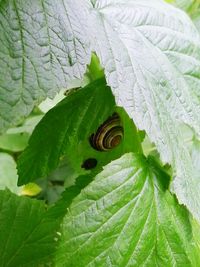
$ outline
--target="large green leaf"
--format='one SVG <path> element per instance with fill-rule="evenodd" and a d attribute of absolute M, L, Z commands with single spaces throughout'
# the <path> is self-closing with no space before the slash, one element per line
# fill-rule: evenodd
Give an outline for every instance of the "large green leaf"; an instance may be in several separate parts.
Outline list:
<path fill-rule="evenodd" d="M 144 129 L 160 153 L 162 162 L 172 164 L 175 178 L 172 189 L 177 195 L 180 203 L 184 203 L 200 221 L 200 184 L 199 174 L 194 174 L 194 170 L 189 153 L 184 145 L 183 138 L 180 128 L 181 123 L 188 124 L 200 135 L 200 96 L 199 92 L 200 82 L 200 37 L 196 28 L 184 12 L 163 1 L 153 0 L 109 0 L 105 1 L 97 0 L 95 4 L 95 10 L 91 13 L 94 29 L 99 29 L 93 32 L 93 45 L 105 70 L 107 81 L 116 97 L 117 104 L 124 107 L 139 129 Z"/>
<path fill-rule="evenodd" d="M 121 156 L 124 152 L 139 151 L 140 147 L 136 129 L 133 123 L 128 117 L 126 113 L 121 109 L 116 109 L 114 98 L 110 89 L 106 84 L 104 79 L 100 79 L 81 89 L 76 92 L 72 93 L 61 102 L 54 108 L 48 112 L 38 125 L 32 135 L 28 146 L 19 159 L 18 165 L 19 177 L 19 184 L 30 182 L 39 178 L 44 177 L 57 167 L 61 157 L 66 154 L 68 159 L 80 175 L 86 171 L 81 167 L 84 161 L 91 158 L 97 159 L 97 169 L 105 165 L 110 161 Z M 120 115 L 124 128 L 124 138 L 120 145 L 110 151 L 106 152 L 97 151 L 90 145 L 89 138 L 98 128 L 114 111 L 117 111 Z"/>
<path fill-rule="evenodd" d="M 150 267 L 155 266 L 166 267 L 175 266 L 179 267 L 195 266 L 195 258 L 192 257 L 195 250 L 194 243 L 192 239 L 192 231 L 187 210 L 182 206 L 178 205 L 176 198 L 171 195 L 167 189 L 169 181 L 169 177 L 154 163 L 152 159 L 146 159 L 133 153 L 124 155 L 124 156 L 106 166 L 103 172 L 97 175 L 92 183 L 89 184 L 73 201 L 64 220 L 61 232 L 62 236 L 59 245 L 57 255 L 56 266 L 71 266 L 77 267 L 96 266 L 145 266 Z"/>
<path fill-rule="evenodd" d="M 90 147 L 89 142 L 89 137 L 95 130 L 107 117 L 113 113 L 115 104 L 114 99 L 110 90 L 106 85 L 104 80 L 100 80 L 85 88 L 80 90 L 76 93 L 72 93 L 54 108 L 50 110 L 37 126 L 30 139 L 29 145 L 20 158 L 18 163 L 19 179 L 19 184 L 21 184 L 29 182 L 45 176 L 57 167 L 61 157 L 68 151 L 69 158 L 74 158 L 74 164 L 78 164 L 81 165 L 80 161 L 77 157 L 79 143 L 83 140 L 87 140 L 88 147 Z"/>
<path fill-rule="evenodd" d="M 49 217 L 45 207 L 44 203 L 24 197 L 18 197 L 8 191 L 0 191 L 0 267 L 8 267 L 21 266 L 28 267 L 45 266 L 40 263 L 46 264 L 46 266 L 51 266 L 52 254 L 54 252 L 56 245 L 56 241 L 58 238 L 57 232 L 59 227 L 59 220 Z"/>
<path fill-rule="evenodd" d="M 0 113 L 0 132 L 7 128 L 8 126 L 18 122 L 20 118 L 29 114 L 34 105 L 43 99 L 47 96 L 52 97 L 60 88 L 68 86 L 68 82 L 73 79 L 82 77 L 86 69 L 86 65 L 90 59 L 90 54 L 87 19 L 88 19 L 88 3 L 84 0 L 64 0 L 66 1 L 40 0 L 29 1 L 21 0 L 0 1 L 0 104 L 1 108 Z"/>

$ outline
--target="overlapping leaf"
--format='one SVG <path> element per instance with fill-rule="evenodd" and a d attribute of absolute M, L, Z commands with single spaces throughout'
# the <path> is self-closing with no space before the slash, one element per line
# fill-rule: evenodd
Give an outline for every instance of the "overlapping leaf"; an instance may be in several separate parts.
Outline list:
<path fill-rule="evenodd" d="M 200 1 L 198 0 L 171 0 L 173 1 L 168 1 L 173 4 L 177 7 L 182 9 L 186 12 L 187 12 L 196 26 L 198 31 L 200 32 Z"/>
<path fill-rule="evenodd" d="M 168 1 L 169 0 L 165 1 L 171 3 L 180 8 L 184 10 L 185 11 L 187 11 L 192 6 L 195 1 L 196 0 L 170 0 Z"/>
<path fill-rule="evenodd" d="M 20 0 L 16 1 L 0 1 L 0 39 L 1 43 L 0 54 L 0 128 L 2 129 L 15 122 L 22 116 L 28 114 L 35 103 L 47 95 L 51 96 L 60 88 L 67 85 L 67 81 L 82 76 L 89 58 L 90 51 L 89 42 L 92 41 L 92 49 L 96 51 L 105 70 L 107 80 L 112 89 L 118 104 L 124 106 L 140 129 L 145 129 L 151 139 L 156 145 L 163 161 L 171 163 L 175 169 L 176 177 L 173 187 L 181 203 L 185 203 L 192 213 L 200 220 L 200 202 L 198 174 L 193 173 L 192 163 L 188 151 L 184 148 L 183 141 L 179 127 L 179 123 L 189 124 L 200 135 L 200 95 L 199 91 L 200 83 L 200 37 L 195 27 L 185 13 L 162 1 L 156 0 L 115 0 L 75 1 L 69 0 L 61 1 L 33 1 L 29 2 Z"/>
<path fill-rule="evenodd" d="M 57 167 L 62 156 L 65 155 L 76 171 L 80 174 L 86 171 L 81 167 L 84 161 L 88 159 L 93 158 L 97 160 L 97 167 L 98 169 L 105 165 L 112 160 L 120 157 L 123 153 L 133 151 L 141 151 L 141 150 L 136 128 L 122 108 L 117 109 L 111 90 L 106 84 L 105 79 L 100 79 L 87 86 L 69 95 L 55 107 L 47 113 L 37 126 L 31 137 L 27 148 L 20 157 L 18 162 L 19 180 L 20 185 L 48 175 L 53 170 Z M 100 152 L 92 147 L 89 141 L 90 136 L 97 131 L 98 127 L 116 111 L 120 116 L 124 131 L 123 140 L 116 148 L 106 152 Z"/>
<path fill-rule="evenodd" d="M 88 27 L 87 23 L 88 15 L 88 3 L 84 0 L 69 0 L 65 1 L 41 0 L 28 1 L 20 0 L 0 1 L 0 101 L 0 132 L 9 126 L 19 121 L 20 118 L 29 114 L 34 105 L 43 99 L 47 96 L 52 97 L 61 87 L 66 87 L 71 79 L 82 77 L 86 69 L 86 65 L 90 59 L 90 52 L 88 34 L 87 35 Z"/>
<path fill-rule="evenodd" d="M 75 166 L 79 165 L 80 170 L 83 159 L 78 157 L 81 148 L 79 149 L 81 141 L 85 140 L 86 144 L 86 150 L 91 147 L 89 143 L 89 137 L 107 117 L 113 114 L 115 105 L 114 98 L 109 87 L 106 86 L 104 79 L 102 79 L 82 89 L 77 92 L 70 95 L 61 102 L 54 108 L 50 110 L 37 126 L 30 140 L 29 145 L 20 158 L 18 163 L 19 177 L 19 183 L 23 184 L 45 176 L 57 167 L 61 157 L 67 153 L 69 160 L 71 156 Z"/>
<path fill-rule="evenodd" d="M 104 171 L 95 177 L 94 181 L 87 186 L 73 201 L 69 209 L 68 213 L 65 217 L 61 233 L 62 235 L 57 254 L 56 266 L 74 266 L 78 267 L 87 266 L 117 266 L 121 267 L 128 266 L 195 266 L 195 259 L 192 254 L 195 250 L 192 238 L 192 232 L 189 220 L 188 213 L 184 207 L 179 206 L 175 198 L 171 195 L 167 189 L 170 178 L 157 167 L 150 158 L 149 162 L 135 154 L 126 154 L 121 158 L 111 163 L 105 167 Z"/>
<path fill-rule="evenodd" d="M 14 193 L 18 194 L 21 192 L 21 188 L 17 187 L 17 179 L 18 179 L 16 167 L 16 163 L 11 155 L 4 153 L 1 152 L 0 155 L 0 190 L 6 189 L 6 188 L 13 192 Z"/>
<path fill-rule="evenodd" d="M 176 193 L 180 202 L 185 204 L 196 217 L 200 220 L 200 188 L 199 177 L 194 173 L 189 153 L 184 146 L 179 124 L 184 123 L 190 125 L 200 135 L 200 46 L 200 37 L 195 27 L 185 13 L 162 1 L 132 0 L 107 0 L 103 1 L 99 0 L 95 4 L 95 9 L 92 14 L 94 29 L 98 29 L 98 35 L 93 31 L 93 44 L 105 70 L 107 81 L 112 88 L 118 104 L 123 106 L 136 123 L 140 129 L 145 129 L 151 139 L 156 145 L 161 155 L 162 161 L 171 163 L 175 170 L 176 178 L 173 185 L 173 189 Z"/>

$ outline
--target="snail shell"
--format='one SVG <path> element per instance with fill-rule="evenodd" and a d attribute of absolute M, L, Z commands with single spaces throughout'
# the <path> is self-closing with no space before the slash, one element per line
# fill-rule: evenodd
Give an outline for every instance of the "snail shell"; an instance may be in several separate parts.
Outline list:
<path fill-rule="evenodd" d="M 100 126 L 96 132 L 96 133 L 91 135 L 89 140 L 92 147 L 97 150 L 100 151 L 107 151 L 114 148 L 120 144 L 123 138 L 123 129 L 120 117 L 117 113 L 115 113 L 110 117 Z"/>

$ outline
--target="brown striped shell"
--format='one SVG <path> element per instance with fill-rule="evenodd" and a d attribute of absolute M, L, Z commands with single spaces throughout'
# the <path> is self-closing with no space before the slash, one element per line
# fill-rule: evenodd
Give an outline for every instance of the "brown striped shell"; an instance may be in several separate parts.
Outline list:
<path fill-rule="evenodd" d="M 120 117 L 117 113 L 115 113 L 107 119 L 97 130 L 96 133 L 92 134 L 89 139 L 91 146 L 95 149 L 99 151 L 107 151 L 114 148 L 120 144 L 123 138 L 123 129 Z"/>

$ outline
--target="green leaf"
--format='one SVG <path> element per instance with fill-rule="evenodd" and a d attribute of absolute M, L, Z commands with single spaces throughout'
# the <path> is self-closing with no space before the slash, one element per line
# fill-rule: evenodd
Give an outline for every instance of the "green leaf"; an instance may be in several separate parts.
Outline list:
<path fill-rule="evenodd" d="M 199 92 L 200 82 L 200 37 L 196 28 L 184 12 L 163 1 L 150 0 L 111 0 L 105 1 L 97 0 L 95 4 L 95 10 L 92 14 L 94 31 L 92 40 L 94 48 L 104 68 L 108 83 L 111 87 L 118 106 L 123 106 L 140 130 L 145 130 L 150 139 L 156 146 L 160 154 L 162 162 L 172 164 L 175 178 L 172 188 L 181 203 L 185 204 L 195 217 L 200 221 L 200 189 L 199 176 L 195 175 L 188 149 L 184 146 L 183 137 L 180 128 L 180 124 L 186 124 L 193 128 L 197 134 L 200 134 L 200 96 Z"/>
<path fill-rule="evenodd" d="M 25 149 L 28 143 L 28 142 L 30 135 L 37 124 L 41 119 L 44 116 L 40 115 L 36 115 L 38 116 L 32 116 L 26 119 L 23 124 L 19 126 L 14 128 L 10 128 L 7 132 L 2 135 L 0 135 L 0 148 L 4 150 L 15 152 L 19 152 Z"/>
<path fill-rule="evenodd" d="M 199 16 L 194 18 L 194 22 L 198 30 L 200 31 L 200 14 Z"/>
<path fill-rule="evenodd" d="M 4 131 L 9 126 L 17 123 L 23 116 L 27 116 L 35 105 L 47 96 L 52 98 L 59 89 L 67 87 L 69 82 L 73 79 L 82 78 L 86 69 L 86 65 L 90 60 L 90 50 L 88 34 L 88 24 L 87 22 L 89 13 L 87 0 L 78 0 L 56 1 L 50 0 L 18 1 L 11 0 L 0 2 L 0 40 L 1 44 L 0 51 L 0 104 L 1 108 L 0 115 L 0 132 Z"/>
<path fill-rule="evenodd" d="M 199 0 L 195 0 L 197 1 L 194 1 L 194 3 L 189 13 L 196 27 L 200 34 L 200 2 Z"/>
<path fill-rule="evenodd" d="M 21 194 L 25 196 L 34 196 L 38 195 L 41 191 L 42 190 L 37 184 L 33 183 L 28 183 L 30 184 L 27 184 L 23 187 L 22 192 Z"/>
<path fill-rule="evenodd" d="M 92 54 L 90 65 L 88 66 L 86 74 L 85 73 L 86 78 L 88 78 L 90 82 L 93 81 L 94 81 L 103 77 L 104 77 L 104 72 L 100 64 L 98 57 L 94 54 Z"/>
<path fill-rule="evenodd" d="M 196 243 L 197 247 L 196 254 L 196 259 L 198 259 L 197 263 L 198 262 L 200 262 L 200 226 L 198 222 L 193 218 L 191 218 L 191 221 L 193 233 L 194 239 Z"/>
<path fill-rule="evenodd" d="M 191 155 L 193 162 L 194 167 L 199 174 L 200 171 L 200 163 L 199 165 L 200 159 L 200 141 L 196 138 L 194 137 L 192 141 L 191 148 Z"/>
<path fill-rule="evenodd" d="M 56 169 L 49 174 L 46 178 L 47 179 L 40 179 L 35 182 L 42 188 L 42 191 L 40 195 L 40 198 L 45 200 L 46 203 L 51 204 L 55 202 L 59 199 L 62 192 L 67 188 L 73 185 L 74 185 L 76 178 L 79 176 L 76 172 L 71 166 L 67 159 L 64 157 L 60 162 L 60 163 Z"/>
<path fill-rule="evenodd" d="M 180 8 L 187 12 L 191 7 L 195 1 L 196 0 L 174 0 L 170 1 L 167 1 L 173 4 L 179 8 Z"/>
<path fill-rule="evenodd" d="M 175 6 L 182 9 L 187 12 L 190 16 L 196 27 L 199 32 L 200 32 L 200 1 L 198 0 L 173 0 L 175 1 L 171 1 Z"/>
<path fill-rule="evenodd" d="M 182 206 L 179 205 L 175 197 L 171 195 L 167 189 L 169 181 L 169 177 L 155 164 L 152 158 L 146 159 L 141 156 L 130 153 L 113 162 L 106 166 L 102 173 L 98 174 L 95 178 L 73 201 L 64 219 L 61 232 L 62 236 L 59 244 L 56 262 L 56 266 L 74 266 L 78 267 L 87 266 L 156 266 L 193 266 L 193 253 L 195 249 L 192 238 L 192 231 L 187 210 Z"/>
<path fill-rule="evenodd" d="M 71 94 L 54 108 L 48 112 L 38 125 L 30 138 L 29 145 L 19 159 L 18 163 L 19 185 L 44 177 L 57 167 L 62 156 L 66 154 L 67 159 L 80 176 L 86 172 L 81 166 L 85 160 L 92 158 L 96 159 L 98 169 L 105 165 L 112 160 L 117 158 L 126 152 L 135 151 L 140 151 L 140 144 L 137 135 L 137 131 L 133 123 L 128 117 L 126 113 L 121 109 L 116 109 L 114 98 L 110 89 L 106 84 L 104 79 L 100 79 L 81 89 Z M 124 127 L 124 139 L 120 145 L 108 152 L 97 151 L 90 145 L 89 138 L 108 117 L 112 115 L 116 111 L 119 113 Z"/>
<path fill-rule="evenodd" d="M 25 133 L 7 134 L 7 133 L 3 135 L 0 135 L 0 148 L 6 150 L 14 152 L 18 152 L 24 150 L 28 143 L 29 135 L 30 134 Z"/>
<path fill-rule="evenodd" d="M 0 153 L 0 190 L 7 188 L 14 193 L 18 194 L 21 192 L 21 188 L 17 187 L 17 181 L 18 177 L 17 173 L 16 164 L 12 156 L 6 153 Z"/>
<path fill-rule="evenodd" d="M 17 127 L 8 129 L 6 133 L 9 134 L 19 134 L 26 133 L 31 134 L 33 131 L 35 127 L 39 122 L 42 119 L 43 115 L 33 115 L 35 116 L 31 116 L 26 119 L 23 123 L 23 124 Z"/>
<path fill-rule="evenodd" d="M 0 225 L 1 223 L 0 232 L 0 266 L 5 267 L 15 267 L 13 266 L 27 267 L 44 266 L 42 263 L 50 264 L 52 259 L 52 253 L 54 252 L 56 245 L 56 241 L 58 238 L 57 232 L 59 225 L 59 220 L 51 219 L 48 215 L 44 203 L 24 197 L 19 197 L 12 194 L 8 191 L 0 191 Z"/>
<path fill-rule="evenodd" d="M 37 126 L 30 139 L 29 145 L 20 158 L 18 164 L 19 180 L 19 184 L 21 184 L 33 181 L 38 178 L 44 177 L 57 167 L 61 156 L 68 152 L 71 159 L 75 153 L 75 165 L 77 160 L 76 158 L 77 152 L 73 150 L 75 146 L 77 151 L 81 140 L 87 140 L 88 147 L 90 147 L 88 139 L 91 134 L 95 131 L 97 127 L 113 113 L 115 104 L 114 99 L 110 90 L 106 85 L 104 80 L 100 80 L 76 92 L 71 94 L 61 102 L 54 108 L 50 110 Z M 79 160 L 77 164 L 81 165 Z"/>

